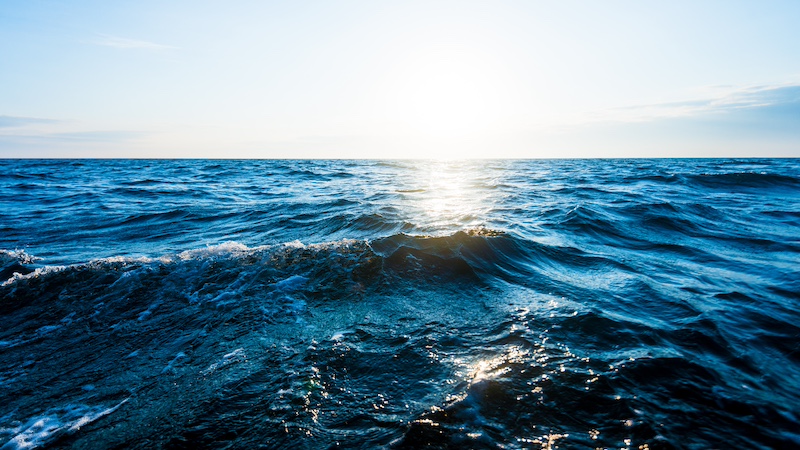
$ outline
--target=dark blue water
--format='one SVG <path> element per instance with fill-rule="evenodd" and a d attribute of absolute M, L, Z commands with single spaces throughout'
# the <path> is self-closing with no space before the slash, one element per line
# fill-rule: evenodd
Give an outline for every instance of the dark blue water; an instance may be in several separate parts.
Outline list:
<path fill-rule="evenodd" d="M 52 447 L 87 448 L 618 448 L 641 449 L 797 448 L 800 437 L 800 160 L 609 160 L 440 162 L 424 161 L 5 161 L 0 161 L 0 440 L 2 448 Z"/>

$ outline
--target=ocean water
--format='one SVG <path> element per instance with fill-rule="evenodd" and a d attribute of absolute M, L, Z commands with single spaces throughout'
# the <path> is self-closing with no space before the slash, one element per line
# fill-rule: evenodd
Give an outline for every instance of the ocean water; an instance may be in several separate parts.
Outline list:
<path fill-rule="evenodd" d="M 637 449 L 798 448 L 800 437 L 800 160 L 737 160 L 386 161 L 0 160 L 0 448 L 109 448 L 617 448 Z"/>

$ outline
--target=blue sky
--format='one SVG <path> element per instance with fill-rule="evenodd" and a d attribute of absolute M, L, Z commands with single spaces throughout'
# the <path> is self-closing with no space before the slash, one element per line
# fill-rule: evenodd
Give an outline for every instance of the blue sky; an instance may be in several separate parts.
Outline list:
<path fill-rule="evenodd" d="M 396 158 L 401 157 L 619 157 L 800 156 L 800 5 L 799 1 L 497 1 L 489 2 L 451 1 L 287 1 L 76 1 L 6 0 L 0 4 L 0 157 Z"/>

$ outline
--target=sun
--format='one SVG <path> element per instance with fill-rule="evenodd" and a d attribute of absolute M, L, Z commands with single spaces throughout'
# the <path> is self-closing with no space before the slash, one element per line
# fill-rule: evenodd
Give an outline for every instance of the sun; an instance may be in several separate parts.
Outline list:
<path fill-rule="evenodd" d="M 438 55 L 434 54 L 413 60 L 406 69 L 404 77 L 397 92 L 397 104 L 399 112 L 412 129 L 423 134 L 435 136 L 456 136 L 486 128 L 492 125 L 498 94 L 490 78 L 477 62 L 453 55 Z"/>
<path fill-rule="evenodd" d="M 383 88 L 385 113 L 393 124 L 414 142 L 425 148 L 423 157 L 439 159 L 462 158 L 469 144 L 485 137 L 499 129 L 510 112 L 508 82 L 496 60 L 492 57 L 467 47 L 445 48 L 432 47 L 428 49 L 423 48 L 399 59 Z"/>

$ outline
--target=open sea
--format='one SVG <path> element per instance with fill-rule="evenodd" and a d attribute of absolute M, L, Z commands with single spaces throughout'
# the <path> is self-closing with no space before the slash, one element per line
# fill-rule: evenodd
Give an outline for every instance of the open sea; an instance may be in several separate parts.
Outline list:
<path fill-rule="evenodd" d="M 792 159 L 632 160 L 325 161 L 227 160 L 0 160 L 0 449 L 29 448 L 324 448 L 741 449 L 800 447 L 800 160 Z"/>

